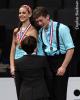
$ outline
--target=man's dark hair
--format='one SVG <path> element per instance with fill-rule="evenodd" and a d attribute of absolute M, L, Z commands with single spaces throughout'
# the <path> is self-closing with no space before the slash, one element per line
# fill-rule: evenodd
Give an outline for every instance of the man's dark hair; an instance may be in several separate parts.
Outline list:
<path fill-rule="evenodd" d="M 33 11 L 33 19 L 35 19 L 41 16 L 45 17 L 49 14 L 46 8 L 44 7 L 36 7 Z"/>
<path fill-rule="evenodd" d="M 37 41 L 35 37 L 31 36 L 29 36 L 25 37 L 25 38 L 21 43 L 21 48 L 26 52 L 28 53 L 26 54 L 31 54 L 35 51 L 34 50 L 37 46 Z"/>

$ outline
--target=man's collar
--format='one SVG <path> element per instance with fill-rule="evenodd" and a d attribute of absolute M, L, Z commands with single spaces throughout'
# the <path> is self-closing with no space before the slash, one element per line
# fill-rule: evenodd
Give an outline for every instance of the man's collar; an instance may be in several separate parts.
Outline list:
<path fill-rule="evenodd" d="M 45 27 L 42 28 L 46 31 L 48 31 L 48 30 L 50 27 L 53 21 L 50 19 L 49 24 L 48 23 L 47 27 L 43 28 Z"/>

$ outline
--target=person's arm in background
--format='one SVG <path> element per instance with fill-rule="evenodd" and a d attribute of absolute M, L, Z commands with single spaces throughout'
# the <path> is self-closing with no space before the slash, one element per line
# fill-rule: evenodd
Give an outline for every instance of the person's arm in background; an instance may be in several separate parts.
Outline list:
<path fill-rule="evenodd" d="M 66 53 L 64 60 L 62 64 L 58 69 L 57 71 L 57 75 L 63 76 L 65 73 L 66 69 L 68 66 L 71 60 L 74 53 L 74 46 L 72 38 L 70 34 L 70 31 L 68 27 L 66 26 L 64 26 L 62 30 L 64 30 L 64 32 L 62 31 L 61 35 L 62 33 L 62 37 L 66 50 L 67 50 Z"/>
<path fill-rule="evenodd" d="M 19 30 L 16 28 L 13 33 L 13 37 L 11 49 L 10 54 L 10 71 L 13 76 L 14 74 L 15 69 L 14 60 L 15 55 L 16 43 L 16 34 L 15 33 Z"/>

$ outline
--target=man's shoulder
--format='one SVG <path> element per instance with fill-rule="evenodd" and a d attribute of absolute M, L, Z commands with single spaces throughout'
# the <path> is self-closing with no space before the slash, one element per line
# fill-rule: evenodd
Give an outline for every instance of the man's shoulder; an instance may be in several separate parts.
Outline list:
<path fill-rule="evenodd" d="M 69 27 L 63 23 L 56 21 L 54 21 L 55 26 L 56 25 L 59 23 L 61 28 L 62 28 Z"/>
<path fill-rule="evenodd" d="M 59 26 L 59 30 L 62 31 L 69 31 L 70 30 L 68 26 L 62 23 L 60 23 Z M 59 23 L 58 21 L 57 23 Z"/>

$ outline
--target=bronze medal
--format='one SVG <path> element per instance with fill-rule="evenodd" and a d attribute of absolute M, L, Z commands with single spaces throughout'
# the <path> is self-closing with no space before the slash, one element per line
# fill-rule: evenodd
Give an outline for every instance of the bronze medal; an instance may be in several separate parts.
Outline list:
<path fill-rule="evenodd" d="M 50 47 L 51 52 L 53 49 L 53 47 Z"/>

